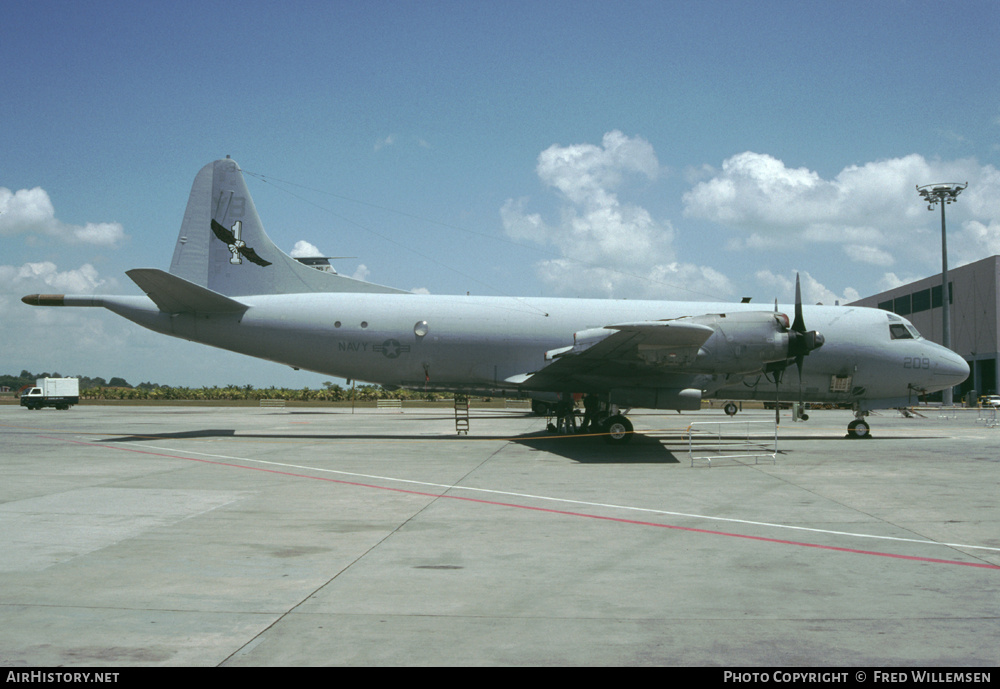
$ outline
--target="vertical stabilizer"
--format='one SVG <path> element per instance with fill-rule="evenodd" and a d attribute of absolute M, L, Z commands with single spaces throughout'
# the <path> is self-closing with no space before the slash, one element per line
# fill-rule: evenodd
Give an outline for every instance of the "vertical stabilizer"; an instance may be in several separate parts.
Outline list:
<path fill-rule="evenodd" d="M 304 265 L 279 250 L 266 235 L 238 164 L 228 158 L 207 165 L 199 172 L 194 181 L 170 268 L 169 273 L 227 296 L 324 292 L 366 292 L 399 293 L 404 291 L 317 270 Z"/>

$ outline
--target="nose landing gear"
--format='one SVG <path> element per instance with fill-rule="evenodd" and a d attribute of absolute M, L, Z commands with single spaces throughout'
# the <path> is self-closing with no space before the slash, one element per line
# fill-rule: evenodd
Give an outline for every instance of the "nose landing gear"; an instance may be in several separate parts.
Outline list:
<path fill-rule="evenodd" d="M 848 430 L 847 437 L 851 439 L 867 439 L 871 438 L 870 431 L 870 425 L 863 419 L 863 413 L 856 412 L 856 418 L 848 424 Z"/>

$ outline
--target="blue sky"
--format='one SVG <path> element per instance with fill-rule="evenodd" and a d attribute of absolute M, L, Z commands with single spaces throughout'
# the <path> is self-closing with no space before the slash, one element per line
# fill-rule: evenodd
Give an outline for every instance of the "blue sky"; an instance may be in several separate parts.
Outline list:
<path fill-rule="evenodd" d="M 155 335 L 102 310 L 30 308 L 19 301 L 25 293 L 140 293 L 123 272 L 134 267 L 168 267 L 191 183 L 202 165 L 229 154 L 249 173 L 248 183 L 267 231 L 285 252 L 304 241 L 328 255 L 357 257 L 335 261 L 338 271 L 396 287 L 433 292 L 540 296 L 791 301 L 795 271 L 802 273 L 806 301 L 849 300 L 940 271 L 939 217 L 920 202 L 914 185 L 945 181 L 970 182 L 957 205 L 949 206 L 949 255 L 953 266 L 1000 253 L 1000 62 L 995 36 L 1000 7 L 994 0 L 957 3 L 885 0 L 877 2 L 215 2 L 4 2 L 4 37 L 0 44 L 0 312 L 4 371 L 40 370 L 190 385 L 235 383 L 318 387 L 326 378 Z"/>

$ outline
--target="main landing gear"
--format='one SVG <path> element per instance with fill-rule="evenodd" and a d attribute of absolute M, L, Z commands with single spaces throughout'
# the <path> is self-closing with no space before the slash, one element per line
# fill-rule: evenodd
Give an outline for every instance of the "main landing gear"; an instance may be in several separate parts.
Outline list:
<path fill-rule="evenodd" d="M 607 433 L 604 437 L 606 442 L 615 445 L 622 445 L 630 442 L 633 436 L 633 425 L 627 417 L 621 414 L 615 414 L 607 419 L 601 426 L 603 433 Z"/>
<path fill-rule="evenodd" d="M 626 445 L 632 440 L 634 433 L 634 427 L 631 421 L 620 410 L 617 405 L 611 405 L 609 410 L 602 401 L 600 410 L 586 431 L 581 425 L 581 430 L 577 431 L 574 423 L 572 432 L 579 432 L 598 435 L 611 445 Z M 562 430 L 557 423 L 547 423 L 547 430 L 553 434 Z M 544 412 L 549 410 L 536 410 L 536 414 L 540 411 Z"/>

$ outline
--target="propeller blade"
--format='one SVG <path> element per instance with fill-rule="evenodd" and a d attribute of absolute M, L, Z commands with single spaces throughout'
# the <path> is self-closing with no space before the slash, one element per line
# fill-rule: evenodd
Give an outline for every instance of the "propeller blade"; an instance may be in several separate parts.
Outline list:
<path fill-rule="evenodd" d="M 789 363 L 794 360 L 798 374 L 798 394 L 800 410 L 804 404 L 803 396 L 803 378 L 804 358 L 812 351 L 822 346 L 825 341 L 824 336 L 816 330 L 810 331 L 805 328 L 801 291 L 800 276 L 797 272 L 794 311 L 794 320 L 787 332 L 788 336 L 788 346 L 787 359 L 780 361 L 772 362 L 765 367 L 765 372 L 773 373 L 775 386 L 776 424 L 780 416 L 780 385 L 782 376 Z M 774 306 L 777 314 L 777 299 Z M 784 322 L 787 323 L 787 315 Z"/>
<path fill-rule="evenodd" d="M 795 359 L 801 377 L 803 357 L 824 344 L 825 340 L 822 334 L 817 331 L 807 331 L 804 321 L 799 274 L 796 279 L 795 316 L 790 329 L 788 353 L 790 358 Z"/>
<path fill-rule="evenodd" d="M 795 314 L 794 321 L 791 327 L 794 332 L 804 333 L 806 332 L 802 308 L 801 290 L 799 274 L 797 272 L 796 279 L 795 304 Z"/>
<path fill-rule="evenodd" d="M 795 318 L 789 334 L 789 356 L 794 358 L 798 373 L 799 403 L 799 410 L 803 408 L 804 404 L 803 393 L 803 374 L 804 358 L 812 351 L 822 346 L 825 341 L 824 336 L 817 331 L 807 331 L 804 320 L 801 294 L 800 277 L 797 272 L 796 279 L 795 312 Z"/>
<path fill-rule="evenodd" d="M 796 364 L 798 372 L 798 391 L 799 403 L 798 414 L 801 414 L 804 407 L 803 386 L 803 370 L 804 356 L 800 354 L 796 359 Z"/>

